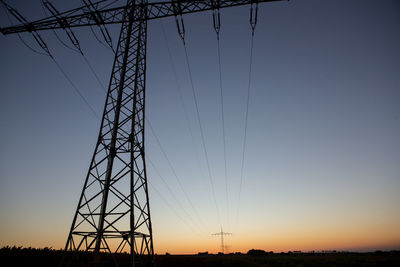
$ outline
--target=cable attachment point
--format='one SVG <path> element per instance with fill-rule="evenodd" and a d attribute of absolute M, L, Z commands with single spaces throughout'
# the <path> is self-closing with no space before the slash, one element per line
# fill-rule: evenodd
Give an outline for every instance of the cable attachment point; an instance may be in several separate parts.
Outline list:
<path fill-rule="evenodd" d="M 35 32 L 32 32 L 32 34 L 34 38 L 39 45 L 46 53 L 50 58 L 54 59 L 53 55 L 51 54 L 49 49 L 47 45 L 41 37 L 40 35 Z"/>
<path fill-rule="evenodd" d="M 254 4 L 254 1 L 252 1 L 250 11 L 250 23 L 252 31 L 252 35 L 254 35 L 255 28 L 257 23 L 258 11 L 258 2 L 257 0 Z"/>
<path fill-rule="evenodd" d="M 220 19 L 220 13 L 219 9 L 220 5 L 219 0 L 215 1 L 211 1 L 212 6 L 213 10 L 213 23 L 214 29 L 217 35 L 217 39 L 219 39 L 219 35 L 221 26 Z"/>
<path fill-rule="evenodd" d="M 30 23 L 15 9 L 2 0 L 0 0 L 0 1 L 4 6 L 8 12 L 7 17 L 9 12 L 16 20 L 17 20 L 22 24 L 24 25 L 27 31 L 31 33 L 35 40 L 45 53 L 47 55 L 51 58 L 54 59 L 47 45 L 42 38 L 36 31 L 32 24 Z M 38 52 L 25 43 L 20 35 L 18 33 L 18 36 L 23 43 L 30 49 L 35 52 L 40 54 L 44 54 L 39 52 Z"/>
<path fill-rule="evenodd" d="M 83 55 L 78 39 L 70 28 L 69 24 L 65 18 L 61 16 L 60 12 L 59 12 L 51 2 L 47 0 L 42 0 L 42 3 L 45 8 L 54 16 L 59 24 L 65 31 L 73 46 Z"/>
<path fill-rule="evenodd" d="M 175 19 L 179 36 L 180 36 L 185 46 L 185 30 L 184 23 L 182 15 L 182 11 L 180 3 L 180 0 L 176 0 L 178 1 L 172 1 L 172 4 L 174 9 Z"/>
<path fill-rule="evenodd" d="M 106 26 L 104 20 L 102 16 L 99 12 L 98 10 L 98 6 L 94 4 L 91 0 L 81 0 L 81 1 L 84 5 L 94 21 L 95 21 L 107 45 L 114 51 L 112 40 L 112 39 Z M 91 26 L 91 29 L 95 37 L 99 42 L 103 44 L 98 38 Z"/>

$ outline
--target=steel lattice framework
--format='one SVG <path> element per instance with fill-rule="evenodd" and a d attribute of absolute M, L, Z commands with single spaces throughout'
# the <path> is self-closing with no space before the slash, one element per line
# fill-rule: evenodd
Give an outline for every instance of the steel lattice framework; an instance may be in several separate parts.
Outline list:
<path fill-rule="evenodd" d="M 153 254 L 152 231 L 151 225 L 144 148 L 144 128 L 145 68 L 147 20 L 135 21 L 131 18 L 144 17 L 144 9 L 128 9 L 125 14 L 126 18 L 122 25 L 112 73 L 97 144 L 86 179 L 84 187 L 72 225 L 66 248 L 70 250 L 79 250 L 112 251 L 108 239 L 118 239 L 117 245 L 113 252 L 122 252 L 127 243 L 131 248 L 131 254 Z"/>
<path fill-rule="evenodd" d="M 26 21 L 17 11 L 1 1 L 7 6 L 8 10 L 22 24 L 0 29 L 4 35 L 25 32 L 30 32 L 44 51 L 50 55 L 48 48 L 38 32 L 42 30 L 57 29 L 66 30 L 74 44 L 77 41 L 70 28 L 96 25 L 101 28 L 108 24 L 122 24 L 116 51 L 97 143 L 72 224 L 65 247 L 65 251 L 87 251 L 117 253 L 124 251 L 129 247 L 132 267 L 136 264 L 138 255 L 154 255 L 153 241 L 145 158 L 145 100 L 147 21 L 160 18 L 236 6 L 254 4 L 261 2 L 273 2 L 282 0 L 243 0 L 235 1 L 215 0 L 193 1 L 185 0 L 149 3 L 145 0 L 136 1 L 130 0 L 123 6 L 111 8 L 101 8 L 105 1 L 92 4 L 90 9 L 86 6 L 63 12 L 54 12 L 50 17 L 31 22 Z"/>
<path fill-rule="evenodd" d="M 53 16 L 35 21 L 1 29 L 2 34 L 39 31 L 42 30 L 79 27 L 83 26 L 111 24 L 117 24 L 128 21 L 130 19 L 125 15 L 128 9 L 139 9 L 146 10 L 142 17 L 132 17 L 134 21 L 150 20 L 179 15 L 206 11 L 221 8 L 225 8 L 252 4 L 264 2 L 275 2 L 283 0 L 221 0 L 177 0 L 175 1 L 156 2 L 148 3 L 145 1 L 130 1 L 125 5 L 118 7 L 101 9 L 94 11 L 88 11 L 83 7 L 60 13 L 58 16 Z"/>

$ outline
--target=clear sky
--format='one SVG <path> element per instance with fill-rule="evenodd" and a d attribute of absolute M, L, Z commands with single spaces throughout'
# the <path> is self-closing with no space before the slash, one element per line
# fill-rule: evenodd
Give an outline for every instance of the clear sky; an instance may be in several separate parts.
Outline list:
<path fill-rule="evenodd" d="M 289 2 L 260 4 L 254 43 L 254 55 L 243 182 L 240 206 L 238 200 L 250 51 L 249 6 L 221 11 L 221 51 L 226 133 L 228 181 L 228 204 L 225 187 L 222 128 L 216 39 L 210 13 L 184 16 L 188 50 L 221 218 L 217 216 L 207 172 L 183 48 L 173 18 L 149 22 L 148 37 L 146 114 L 195 209 L 189 204 L 151 131 L 147 128 L 146 143 L 155 253 L 196 253 L 200 251 L 218 252 L 220 240 L 211 234 L 223 229 L 234 234 L 226 238 L 230 251 L 246 251 L 252 248 L 277 251 L 300 250 L 357 250 L 400 249 L 400 5 L 399 1 L 379 0 L 329 1 L 293 0 Z M 0 246 L 13 245 L 60 248 L 64 246 L 94 148 L 100 123 L 47 56 L 37 55 L 24 46 L 16 36 L 0 36 Z M 63 46 L 50 31 L 42 34 L 58 61 L 99 115 L 102 111 L 106 95 L 81 56 Z M 112 52 L 97 42 L 89 30 L 75 30 L 86 56 L 104 84 L 108 83 L 113 57 Z M 43 14 L 39 1 L 9 1 L 29 19 L 41 18 Z M 62 10 L 78 6 L 77 1 L 52 1 Z M 1 9 L 0 26 L 10 25 L 5 14 Z M 116 43 L 119 26 L 109 27 Z M 29 34 L 23 34 L 24 41 L 36 46 Z M 179 97 L 177 87 L 181 90 L 183 101 Z"/>

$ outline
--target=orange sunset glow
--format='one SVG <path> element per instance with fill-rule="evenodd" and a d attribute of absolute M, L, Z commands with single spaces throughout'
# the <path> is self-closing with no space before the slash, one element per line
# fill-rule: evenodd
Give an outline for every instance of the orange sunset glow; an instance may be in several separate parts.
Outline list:
<path fill-rule="evenodd" d="M 218 260 L 229 259 L 254 262 L 255 266 L 308 266 L 307 262 L 289 260 L 295 254 L 322 256 L 328 266 L 350 266 L 360 258 L 359 266 L 378 266 L 400 261 L 400 0 L 340 0 L 186 1 L 107 0 L 55 1 L 3 0 L 0 5 L 4 12 L 0 17 L 0 222 L 0 253 L 9 253 L 11 259 L 19 259 L 18 253 L 48 253 L 55 262 L 60 255 L 83 254 L 85 264 L 98 267 L 110 266 L 106 254 L 122 258 L 120 267 L 132 266 L 141 261 L 147 267 L 159 261 L 163 267 L 190 259 L 204 267 L 224 265 Z"/>

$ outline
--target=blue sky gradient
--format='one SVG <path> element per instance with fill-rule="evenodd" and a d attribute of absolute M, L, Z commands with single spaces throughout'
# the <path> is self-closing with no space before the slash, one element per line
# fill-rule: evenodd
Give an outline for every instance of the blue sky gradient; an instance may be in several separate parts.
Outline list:
<path fill-rule="evenodd" d="M 147 156 L 168 184 L 169 190 L 148 161 L 148 176 L 156 252 L 189 253 L 218 250 L 219 240 L 210 235 L 221 227 L 234 234 L 226 239 L 232 251 L 245 251 L 254 247 L 275 251 L 336 249 L 367 250 L 400 248 L 400 57 L 400 4 L 396 1 L 361 0 L 353 1 L 330 1 L 296 0 L 285 2 L 260 4 L 255 38 L 244 177 L 240 205 L 238 199 L 250 50 L 249 6 L 221 11 L 221 50 L 227 153 L 229 203 L 226 202 L 221 114 L 216 38 L 210 13 L 184 16 L 188 51 L 221 219 L 218 218 L 210 186 L 182 43 L 178 36 L 173 18 L 149 22 L 148 34 L 146 114 L 196 211 L 190 207 L 150 128 L 146 129 Z M 64 245 L 94 148 L 99 127 L 99 122 L 48 57 L 33 53 L 14 36 L 0 36 L 0 43 L 0 131 L 0 245 L 49 246 L 60 248 Z M 42 34 L 59 63 L 100 116 L 103 109 L 105 93 L 80 55 L 62 46 L 50 31 Z M 108 84 L 113 58 L 112 52 L 97 42 L 88 29 L 75 30 L 86 55 L 104 85 Z M 44 16 L 38 1 L 21 1 L 11 3 L 30 20 Z M 53 1 L 62 10 L 78 6 L 79 2 Z M 116 43 L 119 26 L 111 26 L 110 30 Z M 10 24 L 3 12 L 0 21 L 2 27 Z M 29 34 L 22 34 L 28 43 L 35 45 Z M 184 102 L 179 99 L 178 87 Z"/>

